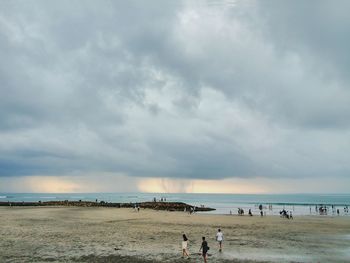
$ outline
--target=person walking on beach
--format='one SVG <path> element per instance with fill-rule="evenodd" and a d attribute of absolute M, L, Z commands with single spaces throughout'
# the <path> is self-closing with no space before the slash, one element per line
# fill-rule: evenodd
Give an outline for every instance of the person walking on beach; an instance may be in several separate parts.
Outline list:
<path fill-rule="evenodd" d="M 207 241 L 206 242 L 205 237 L 202 237 L 202 242 L 201 247 L 199 251 L 203 250 L 202 251 L 202 255 L 204 260 L 204 263 L 207 263 L 207 253 L 209 249 L 209 247 Z"/>
<path fill-rule="evenodd" d="M 185 255 L 188 259 L 189 258 L 188 245 L 188 239 L 185 234 L 183 234 L 182 249 L 182 256 L 184 259 Z"/>
<path fill-rule="evenodd" d="M 218 231 L 216 235 L 216 239 L 219 244 L 219 252 L 222 252 L 222 248 L 223 236 L 223 232 L 222 234 L 221 229 L 218 229 Z"/>

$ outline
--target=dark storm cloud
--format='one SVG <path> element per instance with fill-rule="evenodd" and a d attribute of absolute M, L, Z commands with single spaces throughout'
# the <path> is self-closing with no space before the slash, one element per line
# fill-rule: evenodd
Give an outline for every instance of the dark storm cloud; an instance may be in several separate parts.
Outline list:
<path fill-rule="evenodd" d="M 0 3 L 0 176 L 41 174 L 45 175 L 93 172 L 119 172 L 134 176 L 197 178 L 257 177 L 310 177 L 331 175 L 345 177 L 350 169 L 346 156 L 349 152 L 350 102 L 349 79 L 346 73 L 349 67 L 349 21 L 344 12 L 348 2 L 307 2 L 201 1 L 153 1 L 142 4 L 137 1 L 118 2 L 68 1 L 52 2 L 42 1 L 10 2 Z"/>
<path fill-rule="evenodd" d="M 294 88 L 298 90 L 299 96 L 290 104 L 294 104 L 293 111 L 300 120 L 302 125 L 328 128 L 337 127 L 349 128 L 349 105 L 350 100 L 349 91 L 349 77 L 348 70 L 350 66 L 350 55 L 347 50 L 350 42 L 350 21 L 347 14 L 350 5 L 349 1 L 340 1 L 336 2 L 328 1 L 294 1 L 283 3 L 279 1 L 268 1 L 258 4 L 262 19 L 266 22 L 266 35 L 273 41 L 275 49 L 282 54 L 288 51 L 298 54 L 304 61 L 306 67 L 307 78 L 313 82 L 308 84 L 308 80 Z"/>

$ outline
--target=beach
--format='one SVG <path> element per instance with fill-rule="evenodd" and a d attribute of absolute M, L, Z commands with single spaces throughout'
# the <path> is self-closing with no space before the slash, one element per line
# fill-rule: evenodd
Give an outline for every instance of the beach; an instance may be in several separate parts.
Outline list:
<path fill-rule="evenodd" d="M 202 262 L 198 254 L 202 235 L 206 237 L 210 246 L 208 261 L 213 262 L 349 262 L 350 254 L 350 217 L 295 216 L 293 220 L 284 219 L 277 216 L 253 217 L 246 216 L 202 214 L 198 213 L 190 215 L 183 212 L 158 211 L 147 209 L 141 209 L 139 213 L 130 208 L 76 207 L 0 207 L 1 224 L 0 229 L 0 262 L 185 262 Z M 189 239 L 190 259 L 181 259 L 181 239 L 184 232 Z M 220 227 L 224 234 L 223 252 L 219 253 L 215 237 L 216 231 Z"/>

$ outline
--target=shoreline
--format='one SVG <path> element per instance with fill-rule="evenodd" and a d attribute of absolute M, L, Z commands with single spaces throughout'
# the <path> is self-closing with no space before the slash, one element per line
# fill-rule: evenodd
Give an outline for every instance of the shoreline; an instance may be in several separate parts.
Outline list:
<path fill-rule="evenodd" d="M 63 201 L 47 201 L 27 202 L 23 201 L 21 202 L 17 201 L 13 202 L 7 201 L 8 202 L 0 201 L 0 207 L 82 207 L 91 208 L 95 207 L 116 208 L 131 208 L 136 210 L 139 209 L 149 209 L 161 211 L 162 210 L 172 212 L 197 213 L 211 215 L 235 216 L 244 217 L 249 217 L 248 213 L 249 207 L 244 207 L 246 214 L 241 215 L 234 211 L 224 212 L 219 209 L 209 207 L 201 206 L 200 207 L 180 202 L 155 201 L 151 202 L 138 202 L 120 203 L 100 201 L 101 202 L 83 201 L 82 200 L 76 201 L 71 201 L 65 200 Z M 293 217 L 325 217 L 329 218 L 342 217 L 349 217 L 350 214 L 345 212 L 338 215 L 335 209 L 333 211 L 329 208 L 330 212 L 321 214 L 317 212 L 300 214 L 294 212 L 294 208 L 290 207 L 285 211 L 289 212 L 293 212 Z M 270 210 L 265 206 L 263 206 L 263 217 L 284 217 L 280 214 L 281 210 L 277 213 L 275 208 L 274 211 Z M 253 216 L 260 217 L 260 209 L 259 211 L 255 205 L 255 211 L 253 211 Z M 239 208 L 237 205 L 235 208 Z"/>
<path fill-rule="evenodd" d="M 284 209 L 289 213 L 292 212 L 293 216 L 304 215 L 338 216 L 338 210 L 340 216 L 346 216 L 350 215 L 348 207 L 350 206 L 350 194 L 331 194 L 327 195 L 317 194 L 251 194 L 181 194 L 143 193 L 45 193 L 0 193 L 0 202 L 3 206 L 15 201 L 21 205 L 23 201 L 26 204 L 31 203 L 36 206 L 38 201 L 45 202 L 61 202 L 65 200 L 71 202 L 86 202 L 83 206 L 95 206 L 96 201 L 104 200 L 106 204 L 102 206 L 123 206 L 123 204 L 128 207 L 143 202 L 150 202 L 153 207 L 148 207 L 159 210 L 163 208 L 156 208 L 153 202 L 155 199 L 161 203 L 161 201 L 180 202 L 188 204 L 187 211 L 192 207 L 197 207 L 197 211 L 204 210 L 199 208 L 203 206 L 217 210 L 205 212 L 205 213 L 220 214 L 237 214 L 239 209 L 243 209 L 246 215 L 250 208 L 253 215 L 260 215 L 260 206 L 262 206 L 264 214 L 280 216 L 280 212 Z M 163 209 L 167 210 L 184 211 L 186 207 L 176 208 L 169 207 Z"/>

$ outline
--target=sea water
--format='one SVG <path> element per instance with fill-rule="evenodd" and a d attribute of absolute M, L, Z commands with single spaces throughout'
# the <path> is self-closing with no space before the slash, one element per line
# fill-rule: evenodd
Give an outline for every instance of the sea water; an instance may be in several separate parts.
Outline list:
<path fill-rule="evenodd" d="M 155 193 L 58 193 L 0 193 L 0 201 L 19 202 L 55 201 L 66 200 L 75 201 L 79 200 L 86 201 L 96 201 L 132 203 L 151 201 L 155 198 L 159 201 L 161 198 L 165 198 L 167 202 L 182 202 L 197 206 L 211 207 L 217 209 L 209 213 L 224 214 L 237 214 L 238 208 L 243 208 L 246 214 L 250 208 L 253 214 L 260 214 L 259 205 L 263 205 L 263 212 L 269 215 L 279 215 L 280 210 L 284 209 L 293 213 L 293 215 L 319 215 L 319 206 L 327 206 L 327 215 L 337 215 L 337 209 L 339 209 L 340 215 L 350 215 L 345 208 L 350 206 L 350 194 L 200 194 L 178 193 L 169 193 L 165 194 Z"/>

